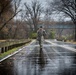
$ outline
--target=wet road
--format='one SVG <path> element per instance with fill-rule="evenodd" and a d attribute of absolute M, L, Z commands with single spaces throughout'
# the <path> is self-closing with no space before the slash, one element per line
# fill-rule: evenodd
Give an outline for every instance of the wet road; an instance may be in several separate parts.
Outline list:
<path fill-rule="evenodd" d="M 0 75 L 76 75 L 76 51 L 75 52 L 76 48 L 75 50 L 76 45 L 62 42 L 54 41 L 50 40 L 46 40 L 43 44 L 43 48 L 41 50 L 39 47 L 38 42 L 34 41 L 29 44 L 29 45 L 22 48 L 22 50 L 15 55 L 0 63 Z"/>

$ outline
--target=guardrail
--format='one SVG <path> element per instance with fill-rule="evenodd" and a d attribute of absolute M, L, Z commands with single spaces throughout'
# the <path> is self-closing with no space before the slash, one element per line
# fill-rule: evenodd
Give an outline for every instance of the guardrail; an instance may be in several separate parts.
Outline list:
<path fill-rule="evenodd" d="M 8 51 L 9 50 L 14 49 L 12 48 L 18 47 L 30 42 L 32 40 L 26 39 L 28 40 L 9 40 L 2 42 L 0 42 L 0 54 Z"/>

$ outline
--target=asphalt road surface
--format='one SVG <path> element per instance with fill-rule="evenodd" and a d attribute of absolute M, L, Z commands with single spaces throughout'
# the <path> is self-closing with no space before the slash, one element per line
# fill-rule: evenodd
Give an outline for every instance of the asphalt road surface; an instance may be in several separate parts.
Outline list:
<path fill-rule="evenodd" d="M 42 46 L 43 46 L 40 50 L 38 42 L 34 40 L 35 41 L 33 41 L 28 45 L 22 48 L 21 51 L 11 57 L 0 63 L 0 75 L 76 75 L 76 48 L 75 50 L 76 46 L 75 44 L 66 43 L 52 40 L 45 40 L 45 41 Z"/>

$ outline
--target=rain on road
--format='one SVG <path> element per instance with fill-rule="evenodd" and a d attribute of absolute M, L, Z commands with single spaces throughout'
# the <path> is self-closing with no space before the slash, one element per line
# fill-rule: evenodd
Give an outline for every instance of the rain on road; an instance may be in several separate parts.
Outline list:
<path fill-rule="evenodd" d="M 43 47 L 41 50 L 39 47 L 38 42 L 34 41 L 29 44 L 29 45 L 22 48 L 22 50 L 13 56 L 4 61 L 0 63 L 0 75 L 76 75 L 75 73 L 76 71 L 76 53 L 75 49 L 76 45 L 67 43 L 61 42 L 50 40 L 45 40 L 44 44 L 43 42 Z"/>

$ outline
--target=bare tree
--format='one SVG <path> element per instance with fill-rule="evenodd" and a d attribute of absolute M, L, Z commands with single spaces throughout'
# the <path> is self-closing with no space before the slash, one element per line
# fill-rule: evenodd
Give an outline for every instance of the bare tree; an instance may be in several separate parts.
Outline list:
<path fill-rule="evenodd" d="M 32 21 L 27 12 L 25 14 L 25 10 L 22 11 L 20 17 L 21 15 L 21 20 L 24 21 L 25 21 L 25 25 L 29 25 L 28 26 L 31 32 L 32 30 L 33 32 L 33 28 L 32 23 L 33 25 Z"/>
<path fill-rule="evenodd" d="M 32 24 L 35 26 L 33 26 L 35 31 L 37 31 L 37 27 L 40 17 L 42 10 L 41 3 L 40 5 L 39 1 L 35 0 L 37 1 L 32 1 L 31 6 L 26 3 L 24 3 L 26 10 L 26 14 L 28 18 L 28 21 L 29 19 L 31 23 L 32 21 Z"/>
<path fill-rule="evenodd" d="M 13 11 L 10 9 L 12 9 L 11 2 L 13 0 L 3 0 L 5 1 L 1 0 L 0 1 L 0 20 L 1 20 L 4 14 L 5 13 L 9 11 Z"/>
<path fill-rule="evenodd" d="M 32 33 L 33 29 L 31 25 L 31 21 L 28 16 L 29 15 L 27 15 L 24 13 L 23 12 L 22 10 L 20 17 L 21 16 L 22 27 L 25 33 L 24 35 L 27 39 L 29 36 L 30 30 Z M 28 27 L 28 25 L 29 25 L 29 26 Z"/>
<path fill-rule="evenodd" d="M 0 31 L 4 28 L 8 22 L 11 21 L 21 11 L 21 9 L 19 9 L 20 4 L 21 0 L 9 0 L 9 2 L 6 3 L 6 5 L 3 4 L 2 10 L 0 11 L 0 18 L 3 12 L 4 13 L 5 10 L 8 9 L 8 8 L 5 7 L 9 6 L 9 8 L 11 8 L 11 10 L 13 10 L 13 12 L 11 15 L 7 20 L 2 23 L 1 27 L 0 27 Z M 13 6 L 13 8 L 10 7 L 10 6 Z M 8 1 L 8 0 L 5 0 L 5 1 Z M 7 15 L 10 13 L 7 13 Z M 9 6 L 9 5 L 11 5 Z"/>
<path fill-rule="evenodd" d="M 17 26 L 13 29 L 16 29 L 12 32 L 15 33 L 13 35 L 13 39 L 18 38 L 16 39 L 21 38 L 28 38 L 29 30 L 28 26 L 25 20 L 25 17 L 23 11 L 19 13 L 21 14 L 19 15 L 20 17 L 19 21 L 16 16 L 15 25 Z"/>
<path fill-rule="evenodd" d="M 50 7 L 52 10 L 53 11 L 62 12 L 66 14 L 70 17 L 73 22 L 75 26 L 75 42 L 76 40 L 76 14 L 75 16 L 76 12 L 76 4 L 75 0 L 53 0 L 50 2 L 48 2 Z"/>

